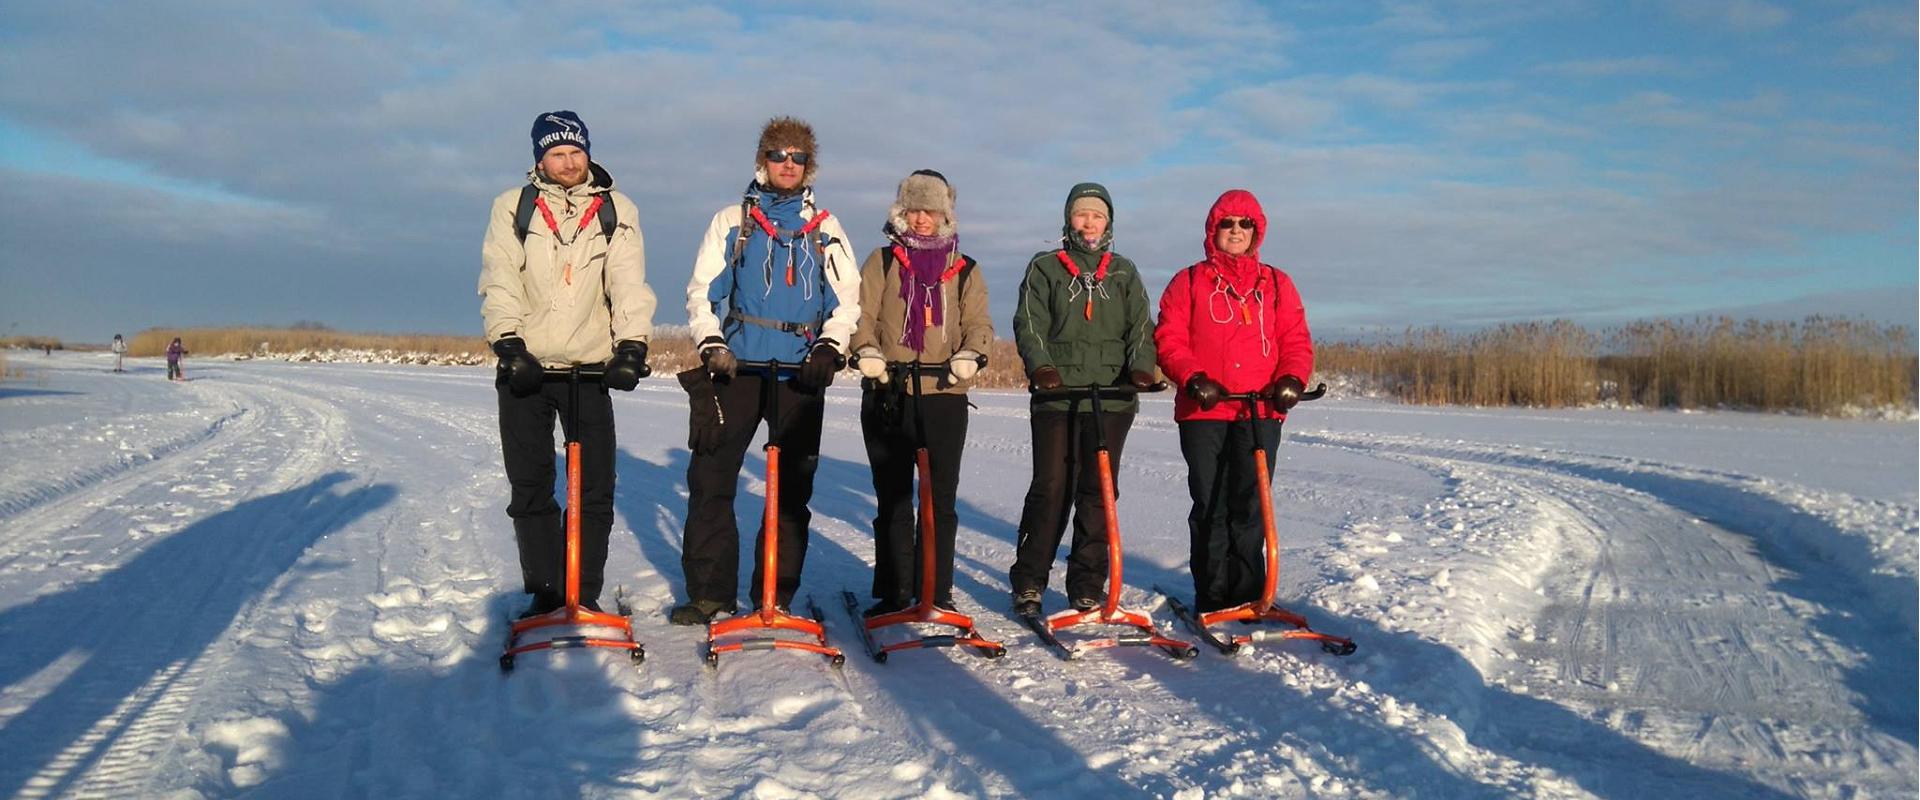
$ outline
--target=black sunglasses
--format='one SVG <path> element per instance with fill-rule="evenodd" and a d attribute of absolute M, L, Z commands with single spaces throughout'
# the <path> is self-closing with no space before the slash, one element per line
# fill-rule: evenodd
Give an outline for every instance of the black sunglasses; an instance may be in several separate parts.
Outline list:
<path fill-rule="evenodd" d="M 1217 229 L 1222 230 L 1227 230 L 1237 227 L 1246 230 L 1253 230 L 1257 227 L 1255 221 L 1250 218 L 1228 219 L 1223 218 L 1217 225 Z"/>
<path fill-rule="evenodd" d="M 795 164 L 803 166 L 808 165 L 811 156 L 805 152 L 798 152 L 786 150 L 769 150 L 764 153 L 766 160 L 770 163 L 783 163 L 791 159 Z"/>

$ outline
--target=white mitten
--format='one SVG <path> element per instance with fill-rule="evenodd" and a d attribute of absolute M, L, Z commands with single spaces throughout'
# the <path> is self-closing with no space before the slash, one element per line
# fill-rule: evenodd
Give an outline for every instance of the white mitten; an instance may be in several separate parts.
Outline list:
<path fill-rule="evenodd" d="M 949 362 L 950 375 L 955 383 L 964 382 L 973 379 L 980 369 L 980 354 L 970 349 L 956 352 Z"/>
<path fill-rule="evenodd" d="M 879 381 L 881 383 L 888 383 L 889 377 L 885 362 L 877 350 L 865 348 L 856 357 L 856 367 L 862 376 Z"/>

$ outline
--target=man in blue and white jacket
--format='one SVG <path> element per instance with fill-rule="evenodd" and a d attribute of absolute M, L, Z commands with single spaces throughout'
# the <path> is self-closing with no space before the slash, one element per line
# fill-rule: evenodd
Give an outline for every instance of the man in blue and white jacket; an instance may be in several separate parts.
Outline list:
<path fill-rule="evenodd" d="M 715 213 L 697 255 L 688 291 L 689 323 L 704 365 L 679 375 L 690 396 L 688 503 L 682 559 L 689 600 L 669 613 L 673 624 L 706 624 L 717 614 L 736 610 L 739 537 L 733 506 L 744 455 L 762 421 L 776 423 L 762 399 L 764 371 L 739 367 L 741 362 L 776 361 L 799 366 L 776 376 L 781 486 L 778 514 L 780 527 L 776 604 L 786 608 L 798 588 L 811 515 L 808 509 L 820 445 L 825 390 L 843 367 L 844 349 L 859 320 L 859 267 L 840 222 L 815 204 L 811 186 L 819 163 L 813 130 L 801 120 L 781 116 L 765 124 L 756 151 L 757 175 L 740 202 Z M 757 603 L 763 558 L 756 552 L 753 586 Z"/>

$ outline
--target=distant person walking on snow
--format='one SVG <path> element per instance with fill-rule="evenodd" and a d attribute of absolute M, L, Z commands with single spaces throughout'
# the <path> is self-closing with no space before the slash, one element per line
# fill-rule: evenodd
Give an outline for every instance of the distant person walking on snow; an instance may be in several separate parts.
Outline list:
<path fill-rule="evenodd" d="M 934 513 L 935 575 L 932 604 L 951 611 L 957 491 L 968 420 L 967 389 L 993 339 L 986 284 L 974 261 L 958 251 L 954 190 L 940 173 L 921 169 L 903 179 L 883 230 L 892 243 L 874 250 L 862 266 L 859 327 L 852 339 L 856 366 L 864 377 L 860 420 L 878 505 L 874 525 L 876 561 L 872 595 L 878 602 L 867 612 L 872 617 L 913 607 L 920 584 L 920 537 L 916 535 L 916 419 L 907 372 L 889 367 L 889 362 L 926 362 L 946 365 L 920 375 Z"/>
<path fill-rule="evenodd" d="M 1302 300 L 1287 273 L 1260 262 L 1258 249 L 1269 226 L 1261 206 L 1252 193 L 1237 189 L 1221 194 L 1206 218 L 1204 246 L 1207 258 L 1176 273 L 1161 297 L 1159 322 L 1155 332 L 1160 367 L 1182 390 L 1173 407 L 1193 504 L 1188 518 L 1196 609 L 1203 613 L 1259 600 L 1266 575 L 1260 496 L 1270 488 L 1258 483 L 1252 436 L 1273 463 L 1286 413 L 1297 403 L 1313 368 L 1314 354 Z M 1254 405 L 1253 433 L 1248 433 L 1246 403 L 1224 400 L 1227 394 L 1258 392 L 1265 400 Z"/>
<path fill-rule="evenodd" d="M 566 522 L 554 495 L 556 470 L 553 431 L 557 414 L 564 421 L 571 388 L 563 382 L 544 382 L 544 370 L 605 365 L 601 383 L 581 385 L 577 430 L 567 432 L 581 444 L 583 498 L 579 570 L 580 605 L 597 612 L 613 518 L 615 425 L 609 389 L 631 391 L 649 372 L 646 362 L 656 300 L 645 279 L 644 245 L 635 204 L 615 189 L 611 175 L 590 157 L 588 128 L 574 112 L 564 110 L 538 115 L 531 130 L 534 164 L 524 186 L 505 191 L 494 200 L 483 246 L 479 291 L 486 336 L 499 360 L 495 380 L 504 466 L 513 492 L 507 511 L 514 524 L 525 591 L 533 596 L 523 616 L 546 614 L 565 605 Z"/>
<path fill-rule="evenodd" d="M 112 372 L 119 373 L 124 373 L 124 358 L 128 348 L 121 334 L 116 333 L 113 338 L 111 345 L 111 350 L 115 356 L 115 366 Z"/>
<path fill-rule="evenodd" d="M 762 406 L 763 381 L 774 379 L 780 429 L 779 557 L 775 604 L 785 609 L 798 588 L 808 539 L 809 509 L 823 422 L 825 390 L 833 380 L 859 318 L 859 277 L 845 232 L 837 219 L 816 205 L 812 187 L 819 161 L 813 129 L 802 120 L 780 116 L 764 125 L 755 152 L 756 171 L 740 202 L 715 212 L 699 248 L 687 292 L 688 321 L 704 365 L 679 375 L 690 397 L 688 503 L 682 560 L 689 600 L 669 613 L 672 624 L 704 625 L 719 613 L 736 610 L 739 533 L 733 505 L 746 449 L 771 409 Z M 797 371 L 773 376 L 739 367 L 742 360 L 802 364 Z M 754 586 L 764 586 L 760 557 L 755 557 Z"/>
<path fill-rule="evenodd" d="M 1036 254 L 1029 263 L 1020 288 L 1013 323 L 1016 344 L 1033 388 L 1040 390 L 1125 384 L 1144 390 L 1155 383 L 1150 299 L 1133 262 L 1111 250 L 1113 207 L 1109 192 L 1098 183 L 1082 183 L 1071 189 L 1065 203 L 1061 248 Z M 1086 399 L 1036 396 L 1030 402 L 1033 472 L 1020 520 L 1016 561 L 1010 571 L 1014 610 L 1021 615 L 1038 615 L 1051 567 L 1071 512 L 1074 530 L 1064 584 L 1072 607 L 1085 611 L 1104 603 L 1108 564 L 1104 504 L 1089 403 Z M 1139 406 L 1136 396 L 1102 398 L 1102 426 L 1116 477 L 1128 431 Z"/>
<path fill-rule="evenodd" d="M 188 352 L 179 337 L 175 337 L 165 350 L 169 380 L 184 380 L 184 374 L 181 362 L 183 358 Z"/>

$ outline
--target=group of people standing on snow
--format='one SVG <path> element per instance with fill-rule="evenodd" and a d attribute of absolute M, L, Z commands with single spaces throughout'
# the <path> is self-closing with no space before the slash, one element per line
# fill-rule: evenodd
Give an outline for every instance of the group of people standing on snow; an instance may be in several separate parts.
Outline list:
<path fill-rule="evenodd" d="M 687 500 L 682 560 L 688 598 L 668 614 L 674 624 L 696 625 L 737 610 L 739 541 L 734 502 L 746 450 L 764 420 L 779 443 L 777 606 L 789 605 L 801 582 L 827 389 L 848 365 L 861 375 L 860 421 L 877 500 L 872 615 L 914 606 L 920 583 L 913 482 L 922 434 L 929 458 L 934 511 L 934 605 L 951 609 L 956 503 L 968 414 L 967 392 L 994 338 L 985 275 L 960 248 L 955 190 L 939 171 L 920 169 L 903 179 L 882 229 L 886 242 L 857 264 L 846 231 L 813 194 L 819 148 L 807 123 L 783 116 L 765 124 L 755 150 L 755 170 L 740 199 L 714 213 L 696 257 L 685 301 L 701 364 L 677 376 L 689 397 Z M 1037 615 L 1059 543 L 1073 520 L 1064 589 L 1072 606 L 1087 610 L 1103 603 L 1107 571 L 1106 524 L 1088 402 L 1059 390 L 1095 386 L 1154 388 L 1157 368 L 1180 390 L 1174 407 L 1194 505 L 1189 516 L 1197 606 L 1203 612 L 1258 599 L 1265 576 L 1258 485 L 1251 453 L 1256 441 L 1272 460 L 1286 412 L 1299 400 L 1314 362 L 1302 301 L 1287 274 L 1258 260 L 1268 221 L 1251 192 L 1228 190 L 1205 219 L 1205 259 L 1178 272 L 1160 297 L 1158 322 L 1136 265 L 1112 250 L 1114 203 L 1104 186 L 1083 182 L 1067 195 L 1060 247 L 1034 255 L 1019 286 L 1012 333 L 1032 388 L 1033 475 L 1019 522 L 1018 554 L 1009 575 L 1015 611 Z M 553 424 L 573 395 L 544 372 L 585 365 L 605 370 L 600 383 L 581 385 L 568 438 L 582 442 L 581 604 L 597 611 L 613 515 L 615 420 L 608 390 L 632 390 L 644 376 L 656 297 L 647 284 L 638 210 L 591 157 L 587 126 L 571 111 L 555 111 L 536 118 L 528 183 L 496 198 L 485 239 L 479 288 L 488 341 L 499 359 L 496 381 L 502 444 L 529 616 L 563 605 L 565 524 L 554 496 Z M 1139 403 L 1131 392 L 1101 399 L 1104 440 L 1116 470 Z M 1248 393 L 1258 402 L 1227 402 L 1228 395 Z"/>

